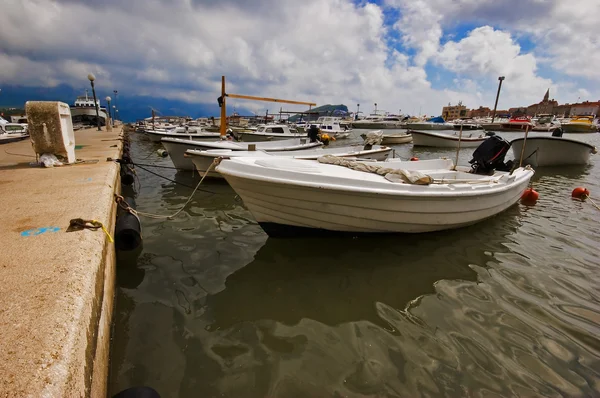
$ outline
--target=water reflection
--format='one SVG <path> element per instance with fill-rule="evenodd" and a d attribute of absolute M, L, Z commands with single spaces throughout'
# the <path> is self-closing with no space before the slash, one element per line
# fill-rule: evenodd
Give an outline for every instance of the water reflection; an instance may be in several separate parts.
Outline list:
<path fill-rule="evenodd" d="M 207 303 L 213 320 L 211 330 L 229 328 L 238 322 L 271 319 L 291 326 L 306 317 L 329 325 L 361 320 L 365 320 L 383 327 L 389 327 L 377 314 L 375 303 L 380 302 L 401 310 L 410 301 L 424 294 L 433 293 L 433 284 L 442 279 L 457 279 L 474 280 L 475 276 L 468 264 L 486 264 L 494 252 L 506 251 L 505 244 L 518 225 L 518 206 L 480 226 L 436 234 L 349 238 L 305 239 L 292 240 L 271 239 L 257 252 L 254 261 L 228 277 L 223 291 L 208 298 Z"/>
<path fill-rule="evenodd" d="M 570 193 L 574 186 L 586 186 L 594 194 L 600 191 L 595 164 L 581 168 L 539 169 L 533 184 L 541 198 L 535 207 L 514 206 L 500 215 L 467 228 L 430 234 L 351 238 L 278 240 L 268 239 L 227 185 L 210 183 L 202 187 L 215 192 L 198 194 L 180 217 L 169 222 L 144 219 L 144 252 L 130 274 L 119 272 L 110 390 L 114 392 L 134 385 L 149 384 L 165 396 L 196 397 L 387 396 L 598 396 L 600 375 L 600 265 L 597 254 L 599 212 L 589 204 L 570 200 Z M 187 198 L 192 189 L 139 172 L 142 189 L 137 199 L 140 209 L 156 213 L 173 213 Z M 177 182 L 195 186 L 198 180 L 194 174 L 163 171 Z M 453 159 L 455 151 L 424 151 L 417 154 L 421 158 L 447 156 Z M 397 150 L 402 157 L 413 156 L 413 145 L 401 145 Z M 147 143 L 137 143 L 138 157 L 155 150 Z M 460 150 L 460 164 L 469 161 L 472 149 Z"/>

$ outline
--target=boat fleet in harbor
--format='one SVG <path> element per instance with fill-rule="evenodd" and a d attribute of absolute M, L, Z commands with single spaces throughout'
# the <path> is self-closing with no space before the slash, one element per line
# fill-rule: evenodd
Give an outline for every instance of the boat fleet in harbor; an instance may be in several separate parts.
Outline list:
<path fill-rule="evenodd" d="M 485 121 L 479 120 L 462 120 L 448 123 L 441 118 L 413 120 L 396 117 L 372 117 L 357 121 L 329 117 L 297 125 L 280 122 L 255 126 L 230 126 L 223 137 L 208 125 L 178 126 L 138 123 L 137 130 L 163 145 L 175 167 L 184 170 L 196 170 L 201 176 L 226 180 L 240 197 L 266 232 L 274 236 L 307 231 L 360 233 L 425 232 L 455 228 L 475 223 L 495 215 L 516 203 L 527 187 L 534 173 L 533 167 L 570 164 L 585 164 L 596 151 L 596 147 L 574 139 L 561 137 L 565 133 L 590 133 L 598 130 L 593 117 L 582 116 L 560 121 L 552 115 L 541 115 L 537 118 L 525 117 Z M 446 148 L 475 148 L 470 166 L 458 166 L 450 159 L 402 160 L 395 157 L 393 145 L 410 144 L 416 147 L 423 146 Z M 329 140 L 349 137 L 354 131 L 364 139 L 363 144 L 345 145 L 341 142 L 328 146 Z M 494 133 L 506 130 L 520 135 L 509 142 Z M 515 160 L 503 161 L 511 147 Z M 392 124 L 395 131 L 387 133 Z"/>

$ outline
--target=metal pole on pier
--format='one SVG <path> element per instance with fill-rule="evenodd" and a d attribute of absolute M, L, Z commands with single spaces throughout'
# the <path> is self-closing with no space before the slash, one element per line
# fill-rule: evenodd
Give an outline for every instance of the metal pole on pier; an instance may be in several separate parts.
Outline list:
<path fill-rule="evenodd" d="M 492 123 L 494 122 L 497 106 L 498 101 L 501 89 L 502 83 L 502 82 L 505 78 L 504 76 L 500 76 L 499 78 L 498 76 L 499 83 L 496 98 L 493 112 L 492 117 Z"/>
<path fill-rule="evenodd" d="M 221 107 L 220 118 L 220 136 L 222 139 L 225 137 L 227 128 L 226 111 L 226 101 L 225 80 L 225 76 L 222 76 L 222 80 L 221 95 L 219 102 L 219 106 Z"/>
<path fill-rule="evenodd" d="M 98 105 L 95 90 L 94 83 L 95 77 L 91 72 L 89 75 L 88 73 L 88 78 L 90 81 L 92 89 L 94 102 L 94 106 L 96 111 L 96 115 L 97 119 L 96 118 L 98 132 L 99 131 L 101 131 L 99 113 Z"/>

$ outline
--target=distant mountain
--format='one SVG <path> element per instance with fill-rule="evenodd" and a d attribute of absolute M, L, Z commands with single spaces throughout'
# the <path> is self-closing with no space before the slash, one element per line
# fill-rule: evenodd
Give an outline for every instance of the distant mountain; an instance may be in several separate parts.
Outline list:
<path fill-rule="evenodd" d="M 166 115 L 189 116 L 193 118 L 213 116 L 219 115 L 220 109 L 215 98 L 214 104 L 191 103 L 183 101 L 145 96 L 130 96 L 119 90 L 117 103 L 119 119 L 127 122 L 131 122 L 151 116 L 152 109 L 156 110 L 158 115 Z M 60 85 L 52 88 L 47 88 L 16 86 L 2 86 L 0 93 L 0 108 L 24 108 L 25 102 L 30 100 L 51 101 L 62 101 L 72 106 L 77 96 L 85 95 L 85 88 L 78 90 L 66 85 Z M 104 90 L 101 86 L 97 87 L 96 92 L 102 106 L 106 106 L 105 96 L 113 97 L 111 105 L 115 105 L 115 99 L 112 90 Z M 237 112 L 241 114 L 254 114 L 249 110 L 238 107 Z M 92 95 L 90 87 L 87 94 Z M 227 114 L 232 113 L 232 108 Z"/>
<path fill-rule="evenodd" d="M 314 108 L 313 107 L 310 111 L 311 112 L 310 119 L 314 120 L 321 116 L 344 116 L 348 111 L 347 106 L 342 104 L 338 105 L 333 105 L 329 104 Z M 294 122 L 298 121 L 303 115 L 293 115 L 288 118 L 289 121 Z M 309 111 L 307 108 L 306 112 Z M 304 118 L 306 119 L 306 115 Z"/>

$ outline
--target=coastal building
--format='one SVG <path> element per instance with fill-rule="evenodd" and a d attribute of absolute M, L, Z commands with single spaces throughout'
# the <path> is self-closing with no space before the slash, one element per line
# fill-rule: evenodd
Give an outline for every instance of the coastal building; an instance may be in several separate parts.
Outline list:
<path fill-rule="evenodd" d="M 550 94 L 548 89 L 545 94 L 542 101 L 538 103 L 530 105 L 526 108 L 525 114 L 528 116 L 534 116 L 540 114 L 552 114 L 555 107 L 558 106 L 558 102 L 553 99 L 550 99 L 549 96 Z"/>
<path fill-rule="evenodd" d="M 516 117 L 523 116 L 527 115 L 527 108 L 525 107 L 514 107 L 509 109 L 507 113 L 511 115 L 512 117 Z"/>
<path fill-rule="evenodd" d="M 458 104 L 453 106 L 449 102 L 448 106 L 444 106 L 442 110 L 442 117 L 446 120 L 452 120 L 460 118 L 467 117 L 467 113 L 468 111 L 466 107 L 460 101 Z"/>
<path fill-rule="evenodd" d="M 583 115 L 597 115 L 600 107 L 600 101 L 592 102 L 585 101 L 585 102 L 574 104 L 571 106 L 569 114 L 570 116 Z"/>
<path fill-rule="evenodd" d="M 467 116 L 471 118 L 475 118 L 486 117 L 491 116 L 493 112 L 489 107 L 483 107 L 481 106 L 477 109 L 473 109 L 468 112 L 467 111 Z"/>
<path fill-rule="evenodd" d="M 552 112 L 551 113 L 557 116 L 562 117 L 569 116 L 571 112 L 572 104 L 567 103 L 562 105 L 558 105 L 554 107 Z"/>

